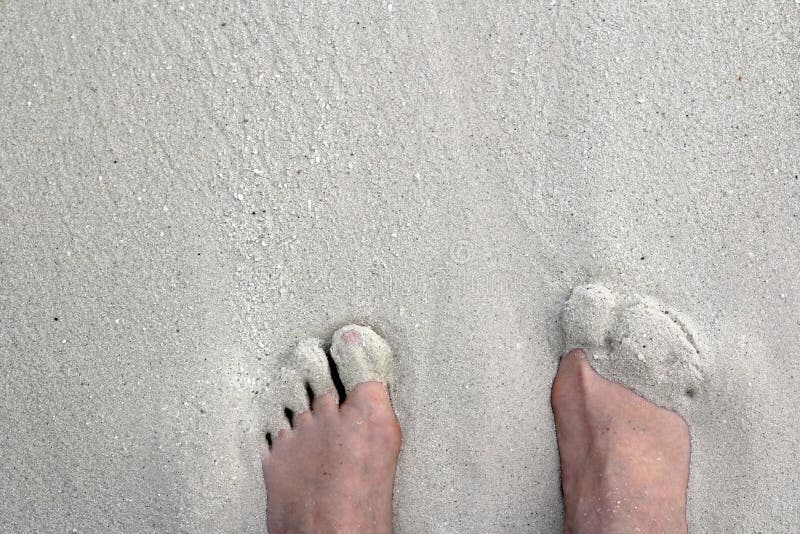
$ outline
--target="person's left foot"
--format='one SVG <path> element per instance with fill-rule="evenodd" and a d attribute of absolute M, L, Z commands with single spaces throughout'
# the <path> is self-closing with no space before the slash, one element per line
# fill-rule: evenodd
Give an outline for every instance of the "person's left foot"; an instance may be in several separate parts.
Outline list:
<path fill-rule="evenodd" d="M 400 428 L 392 408 L 386 383 L 390 353 L 388 345 L 369 328 L 348 325 L 335 333 L 331 349 L 333 373 L 340 376 L 347 393 L 342 403 L 329 375 L 327 357 L 318 345 L 306 344 L 300 368 L 309 396 L 307 410 L 296 413 L 286 410 L 290 426 L 267 438 L 271 443 L 262 460 L 267 494 L 268 529 L 271 534 L 296 533 L 388 533 L 392 531 L 392 497 L 394 477 L 401 439 Z"/>

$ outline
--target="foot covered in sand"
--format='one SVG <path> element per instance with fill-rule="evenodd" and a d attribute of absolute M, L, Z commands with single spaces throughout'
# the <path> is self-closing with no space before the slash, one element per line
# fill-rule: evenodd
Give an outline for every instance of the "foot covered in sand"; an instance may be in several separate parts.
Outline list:
<path fill-rule="evenodd" d="M 278 386 L 282 388 L 283 417 L 274 416 L 267 438 L 270 444 L 262 459 L 267 494 L 267 512 L 269 532 L 273 534 L 304 532 L 327 533 L 389 533 L 392 529 L 392 490 L 401 437 L 400 430 L 390 402 L 388 386 L 391 351 L 385 341 L 369 328 L 350 324 L 334 333 L 329 359 L 318 340 L 311 339 L 301 342 L 286 365 Z"/>
<path fill-rule="evenodd" d="M 687 425 L 679 415 L 650 403 L 626 388 L 599 375 L 589 364 L 583 351 L 578 348 L 568 353 L 562 360 L 552 388 L 552 400 L 561 465 L 566 533 L 634 533 L 687 532 L 685 515 L 690 453 L 690 439 Z"/>
<path fill-rule="evenodd" d="M 696 397 L 701 396 L 709 362 L 699 349 L 696 336 L 690 327 L 688 319 L 679 312 L 665 306 L 650 298 L 633 294 L 615 293 L 600 284 L 576 286 L 562 308 L 561 321 L 566 349 L 580 346 L 584 349 L 593 368 L 604 377 L 624 385 L 640 395 L 661 406 L 684 414 L 688 413 Z"/>

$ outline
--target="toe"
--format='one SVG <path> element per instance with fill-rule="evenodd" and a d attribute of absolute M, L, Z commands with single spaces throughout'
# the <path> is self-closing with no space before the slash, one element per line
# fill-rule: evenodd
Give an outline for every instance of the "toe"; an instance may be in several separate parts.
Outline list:
<path fill-rule="evenodd" d="M 585 379 L 592 371 L 583 349 L 577 348 L 572 350 L 561 359 L 556 376 L 554 380 L 551 392 L 551 402 L 555 411 L 569 404 L 574 404 L 583 388 L 585 384 Z"/>
<path fill-rule="evenodd" d="M 388 411 L 393 414 L 391 404 L 388 388 L 385 383 L 379 382 L 372 381 L 361 383 L 355 386 L 346 399 L 345 405 L 354 407 L 358 409 L 363 413 L 367 413 Z"/>
<path fill-rule="evenodd" d="M 345 389 L 349 392 L 359 383 L 373 381 L 387 383 L 390 377 L 391 350 L 386 341 L 368 327 L 356 325 L 349 325 L 338 330 L 333 337 L 331 349 L 331 355 L 337 366 L 338 372 Z"/>
<path fill-rule="evenodd" d="M 569 346 L 582 345 L 591 348 L 601 346 L 606 333 L 611 323 L 615 301 L 615 295 L 602 285 L 591 284 L 574 288 L 568 300 L 564 303 L 561 313 L 561 322 L 565 341 Z"/>
<path fill-rule="evenodd" d="M 339 399 L 336 390 L 315 398 L 312 405 L 312 410 L 315 416 L 318 415 L 323 416 L 337 413 L 339 408 Z"/>
<path fill-rule="evenodd" d="M 327 356 L 322 347 L 321 340 L 314 338 L 308 338 L 301 341 L 294 350 L 291 361 L 286 364 L 292 367 L 304 382 L 311 390 L 314 396 L 321 396 L 334 389 L 334 384 L 331 377 Z"/>
<path fill-rule="evenodd" d="M 301 428 L 311 423 L 313 419 L 312 412 L 310 411 L 305 411 L 300 413 L 293 416 L 292 427 L 295 428 Z"/>
<path fill-rule="evenodd" d="M 272 455 L 276 448 L 282 448 L 291 437 L 292 431 L 287 422 L 284 426 L 279 427 L 273 426 L 269 428 L 264 437 L 265 439 L 264 447 L 262 449 L 262 463 L 266 463 Z"/>
<path fill-rule="evenodd" d="M 269 446 L 272 446 L 280 433 L 291 428 L 283 412 L 283 407 L 273 403 L 264 408 L 265 417 L 262 432 Z"/>
<path fill-rule="evenodd" d="M 353 433 L 366 433 L 368 440 L 377 445 L 380 449 L 391 450 L 396 453 L 399 449 L 401 440 L 400 427 L 392 408 L 387 386 L 381 382 L 370 381 L 361 383 L 355 386 L 342 405 L 341 410 L 343 421 L 348 422 Z"/>
<path fill-rule="evenodd" d="M 304 386 L 304 381 L 293 368 L 284 368 L 279 375 L 280 398 L 283 402 L 285 407 L 295 414 L 299 414 L 309 410 L 310 406 L 308 396 Z"/>
<path fill-rule="evenodd" d="M 302 381 L 293 370 L 284 368 L 280 371 L 275 379 L 270 383 L 267 396 L 268 400 L 262 407 L 264 415 L 264 435 L 269 434 L 274 444 L 279 436 L 291 428 L 290 419 L 294 419 L 294 414 L 302 414 L 309 411 L 309 401 Z"/>
<path fill-rule="evenodd" d="M 575 367 L 579 367 L 583 364 L 588 365 L 585 349 L 578 347 L 572 349 L 563 356 L 560 362 L 559 370 L 565 369 L 565 371 L 570 370 Z"/>

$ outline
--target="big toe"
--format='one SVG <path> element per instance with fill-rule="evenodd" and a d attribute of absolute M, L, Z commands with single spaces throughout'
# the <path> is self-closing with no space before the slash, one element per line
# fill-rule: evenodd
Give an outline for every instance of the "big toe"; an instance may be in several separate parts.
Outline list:
<path fill-rule="evenodd" d="M 348 325 L 335 332 L 333 336 L 331 348 L 331 355 L 336 364 L 340 378 L 348 394 L 359 384 L 365 382 L 379 382 L 385 384 L 390 381 L 392 351 L 386 341 L 371 329 L 367 327 L 358 325 Z"/>
<path fill-rule="evenodd" d="M 396 421 L 391 405 L 388 387 L 390 379 L 392 353 L 388 344 L 376 333 L 368 327 L 356 325 L 349 325 L 338 330 L 332 338 L 331 355 L 335 362 L 343 385 L 347 391 L 347 398 L 343 406 L 353 408 L 375 422 L 386 422 L 395 425 Z"/>
<path fill-rule="evenodd" d="M 562 357 L 551 391 L 551 401 L 555 411 L 569 407 L 581 401 L 587 384 L 593 371 L 587 360 L 583 349 L 577 348 L 572 350 Z"/>

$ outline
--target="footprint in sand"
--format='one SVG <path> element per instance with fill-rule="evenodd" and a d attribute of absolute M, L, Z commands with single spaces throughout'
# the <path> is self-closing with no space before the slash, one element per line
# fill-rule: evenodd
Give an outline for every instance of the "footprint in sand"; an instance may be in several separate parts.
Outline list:
<path fill-rule="evenodd" d="M 357 325 L 348 325 L 337 330 L 333 335 L 329 357 L 321 340 L 314 338 L 308 338 L 300 342 L 290 356 L 286 358 L 277 379 L 271 383 L 273 401 L 267 409 L 265 420 L 266 434 L 269 442 L 283 429 L 289 428 L 293 415 L 307 411 L 311 400 L 336 389 L 341 399 L 358 383 L 370 381 L 389 383 L 391 375 L 391 350 L 386 341 L 368 327 Z"/>
<path fill-rule="evenodd" d="M 678 412 L 686 412 L 693 398 L 700 395 L 708 367 L 708 362 L 698 347 L 696 337 L 681 314 L 649 298 L 633 294 L 625 295 L 615 294 L 603 285 L 576 286 L 562 308 L 561 321 L 566 348 L 583 347 L 593 367 L 603 376 L 622 384 L 655 403 Z"/>

